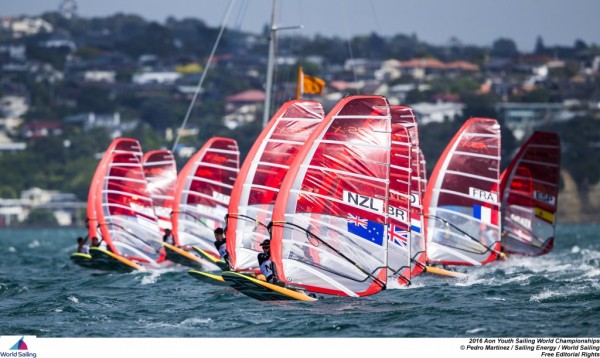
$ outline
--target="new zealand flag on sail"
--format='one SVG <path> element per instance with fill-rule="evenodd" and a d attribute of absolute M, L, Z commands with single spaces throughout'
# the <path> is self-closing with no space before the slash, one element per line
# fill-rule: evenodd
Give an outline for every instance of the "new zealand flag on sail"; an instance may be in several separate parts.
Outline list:
<path fill-rule="evenodd" d="M 384 225 L 374 222 L 368 220 L 352 214 L 348 213 L 347 218 L 347 230 L 351 233 L 376 244 L 380 246 L 384 245 L 383 244 L 384 230 Z"/>

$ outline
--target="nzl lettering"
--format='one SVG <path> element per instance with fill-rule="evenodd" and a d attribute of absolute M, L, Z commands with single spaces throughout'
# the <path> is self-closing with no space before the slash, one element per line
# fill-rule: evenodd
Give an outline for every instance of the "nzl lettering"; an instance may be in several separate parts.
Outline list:
<path fill-rule="evenodd" d="M 498 203 L 497 197 L 497 193 L 494 193 L 482 190 L 476 188 L 470 187 L 469 190 L 469 195 L 474 198 L 488 202 L 494 203 Z"/>
<path fill-rule="evenodd" d="M 368 209 L 383 213 L 383 200 L 370 197 L 347 191 L 343 191 L 343 201 L 350 204 L 359 206 Z"/>

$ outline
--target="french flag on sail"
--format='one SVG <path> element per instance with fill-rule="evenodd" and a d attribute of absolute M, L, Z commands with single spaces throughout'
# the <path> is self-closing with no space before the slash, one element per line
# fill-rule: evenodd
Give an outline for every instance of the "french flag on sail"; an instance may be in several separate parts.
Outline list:
<path fill-rule="evenodd" d="M 485 224 L 498 225 L 498 211 L 491 208 L 475 204 L 473 207 L 473 217 L 474 217 L 480 220 Z"/>

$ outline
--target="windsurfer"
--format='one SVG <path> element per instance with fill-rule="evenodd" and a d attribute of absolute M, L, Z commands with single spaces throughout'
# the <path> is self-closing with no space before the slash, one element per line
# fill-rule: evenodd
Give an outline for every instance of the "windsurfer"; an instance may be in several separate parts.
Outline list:
<path fill-rule="evenodd" d="M 81 237 L 78 237 L 77 240 L 77 252 L 80 253 L 89 254 L 89 247 L 86 243 L 88 238 L 86 235 L 85 239 Z"/>
<path fill-rule="evenodd" d="M 270 246 L 270 239 L 266 239 L 259 245 L 263 248 L 263 252 L 258 254 L 257 257 L 261 273 L 265 276 L 266 282 L 278 285 L 283 287 L 285 285 L 278 280 L 273 269 L 273 264 L 271 259 Z"/>
<path fill-rule="evenodd" d="M 227 250 L 226 239 L 224 235 L 225 230 L 220 227 L 216 229 L 215 228 L 214 233 L 215 240 L 214 244 L 220 256 L 223 260 L 225 260 L 227 255 Z"/>
<path fill-rule="evenodd" d="M 164 232 L 163 239 L 164 242 L 171 245 L 174 245 L 174 238 L 171 230 L 167 228 Z"/>
<path fill-rule="evenodd" d="M 91 242 L 91 247 L 98 247 L 100 246 L 100 242 L 97 237 L 92 237 Z"/>

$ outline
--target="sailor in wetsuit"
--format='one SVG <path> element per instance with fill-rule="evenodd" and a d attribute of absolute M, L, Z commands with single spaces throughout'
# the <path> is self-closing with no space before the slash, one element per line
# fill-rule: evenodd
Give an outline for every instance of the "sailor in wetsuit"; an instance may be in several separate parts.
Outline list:
<path fill-rule="evenodd" d="M 223 260 L 227 261 L 228 256 L 227 251 L 226 239 L 224 235 L 225 230 L 220 227 L 214 230 L 215 241 L 214 244 L 220 256 Z"/>
<path fill-rule="evenodd" d="M 263 253 L 259 253 L 257 256 L 258 261 L 261 272 L 264 275 L 267 282 L 283 286 L 283 284 L 279 281 L 277 279 L 274 273 L 273 264 L 271 260 L 270 247 L 270 240 L 266 239 L 259 245 L 263 248 Z"/>

